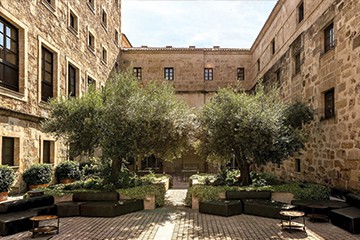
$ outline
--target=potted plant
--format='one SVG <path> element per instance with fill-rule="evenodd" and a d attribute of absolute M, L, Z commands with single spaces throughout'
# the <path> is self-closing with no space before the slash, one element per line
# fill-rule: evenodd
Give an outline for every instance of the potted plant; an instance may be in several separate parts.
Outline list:
<path fill-rule="evenodd" d="M 70 183 L 76 180 L 78 180 L 80 179 L 81 173 L 78 162 L 70 161 L 66 161 L 59 163 L 55 170 L 55 175 L 59 183 Z"/>
<path fill-rule="evenodd" d="M 43 187 L 47 187 L 51 180 L 52 174 L 52 166 L 49 164 L 36 164 L 29 167 L 29 168 L 25 170 L 22 176 L 24 181 L 28 185 L 30 190 L 37 188 Z"/>
<path fill-rule="evenodd" d="M 3 201 L 7 200 L 8 196 L 8 192 L 10 189 L 15 180 L 15 176 L 14 171 L 12 168 L 6 165 L 0 165 L 0 202 Z"/>

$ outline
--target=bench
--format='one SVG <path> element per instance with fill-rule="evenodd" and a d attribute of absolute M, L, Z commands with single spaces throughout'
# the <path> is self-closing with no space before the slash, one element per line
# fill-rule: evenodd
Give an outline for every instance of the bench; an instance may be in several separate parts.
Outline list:
<path fill-rule="evenodd" d="M 78 193 L 74 193 L 71 201 L 56 203 L 57 215 L 61 217 L 79 216 L 92 217 L 112 217 L 121 215 L 132 212 L 137 211 L 143 210 L 144 208 L 143 200 L 120 200 L 120 195 L 116 192 L 82 192 Z"/>
<path fill-rule="evenodd" d="M 199 205 L 199 212 L 202 213 L 217 215 L 224 216 L 228 217 L 229 216 L 237 215 L 242 213 L 242 205 L 241 201 L 237 200 L 219 200 L 217 201 L 212 201 L 200 202 Z"/>
<path fill-rule="evenodd" d="M 32 226 L 30 219 L 32 217 L 40 215 L 52 215 L 56 213 L 56 209 L 54 203 L 54 196 L 44 195 L 42 196 L 34 197 L 12 201 L 4 202 L 0 204 L 0 236 L 4 236 L 13 234 L 24 231 L 30 230 Z"/>

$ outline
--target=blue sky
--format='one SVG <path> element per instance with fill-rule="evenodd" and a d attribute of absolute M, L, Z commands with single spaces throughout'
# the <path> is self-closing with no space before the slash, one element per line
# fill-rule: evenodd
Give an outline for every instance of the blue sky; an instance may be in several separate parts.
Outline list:
<path fill-rule="evenodd" d="M 214 46 L 238 48 L 250 48 L 255 39 L 276 3 L 276 0 L 177 0 L 122 0 L 122 32 L 125 33 L 134 47 L 138 47 L 142 45 L 146 45 L 150 47 L 164 47 L 168 45 L 175 47 L 187 47 L 191 45 L 198 47 L 210 47 Z"/>

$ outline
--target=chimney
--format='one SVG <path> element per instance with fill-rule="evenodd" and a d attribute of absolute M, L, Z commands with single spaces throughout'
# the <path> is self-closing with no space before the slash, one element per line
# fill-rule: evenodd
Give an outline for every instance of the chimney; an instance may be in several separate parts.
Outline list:
<path fill-rule="evenodd" d="M 188 47 L 191 49 L 195 49 L 196 47 L 192 45 Z"/>
<path fill-rule="evenodd" d="M 148 48 L 148 46 L 144 45 L 142 45 L 141 48 Z"/>
<path fill-rule="evenodd" d="M 220 46 L 213 46 L 213 49 L 220 49 Z"/>
<path fill-rule="evenodd" d="M 166 46 L 166 48 L 172 48 L 172 46 Z"/>

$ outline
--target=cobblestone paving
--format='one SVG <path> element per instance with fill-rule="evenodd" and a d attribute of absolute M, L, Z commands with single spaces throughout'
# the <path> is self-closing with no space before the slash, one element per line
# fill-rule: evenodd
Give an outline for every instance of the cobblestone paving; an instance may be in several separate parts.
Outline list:
<path fill-rule="evenodd" d="M 170 206 L 148 211 L 141 211 L 113 218 L 93 218 L 81 217 L 61 218 L 60 223 L 60 233 L 56 235 L 49 235 L 36 237 L 35 239 L 68 240 L 130 240 L 134 239 L 143 240 L 181 240 L 185 239 L 212 240 L 226 240 L 230 239 L 243 240 L 271 240 L 275 239 L 295 240 L 299 239 L 322 240 L 353 240 L 360 239 L 360 235 L 353 235 L 329 223 L 325 222 L 320 223 L 306 222 L 306 232 L 293 230 L 291 234 L 287 230 L 282 231 L 280 227 L 280 221 L 276 219 L 258 217 L 244 214 L 230 217 L 224 217 L 198 213 L 199 212 L 182 206 L 182 200 L 185 196 L 187 190 L 172 190 L 167 193 L 167 202 Z M 22 232 L 22 233 L 0 238 L 2 240 L 32 239 L 30 232 Z"/>

